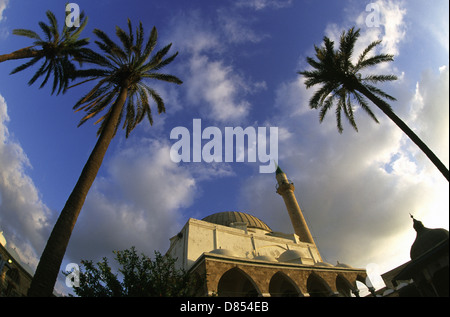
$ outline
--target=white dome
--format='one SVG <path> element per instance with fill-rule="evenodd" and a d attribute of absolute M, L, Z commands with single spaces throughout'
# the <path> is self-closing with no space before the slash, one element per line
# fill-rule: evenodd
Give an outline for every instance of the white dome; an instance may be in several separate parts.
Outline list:
<path fill-rule="evenodd" d="M 253 258 L 256 260 L 260 260 L 267 261 L 275 262 L 276 261 L 275 258 L 272 257 L 268 255 L 259 255 Z"/>
<path fill-rule="evenodd" d="M 221 249 L 215 249 L 209 252 L 211 253 L 218 254 L 222 255 L 235 257 L 236 255 L 231 251 L 227 249 L 223 249 L 219 248 Z"/>
<path fill-rule="evenodd" d="M 338 262 L 336 266 L 336 267 L 349 268 L 353 268 L 349 265 L 344 263 L 340 263 Z"/>
<path fill-rule="evenodd" d="M 278 259 L 279 262 L 301 262 L 301 258 L 304 257 L 304 256 L 301 251 L 297 250 L 287 250 L 280 255 Z"/>
<path fill-rule="evenodd" d="M 335 267 L 331 264 L 326 262 L 318 262 L 314 264 L 315 266 L 330 267 Z"/>
<path fill-rule="evenodd" d="M 254 216 L 243 212 L 227 211 L 225 212 L 221 212 L 215 213 L 204 218 L 201 220 L 204 221 L 230 227 L 234 223 L 246 223 L 247 227 L 261 229 L 270 232 L 272 231 L 268 225 L 261 220 Z"/>

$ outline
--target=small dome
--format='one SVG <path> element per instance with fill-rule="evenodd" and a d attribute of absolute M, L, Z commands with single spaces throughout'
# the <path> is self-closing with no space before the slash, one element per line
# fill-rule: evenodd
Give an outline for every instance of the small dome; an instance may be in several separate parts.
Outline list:
<path fill-rule="evenodd" d="M 413 226 L 417 233 L 416 238 L 410 250 L 410 256 L 412 260 L 416 259 L 430 250 L 443 241 L 449 238 L 449 232 L 446 230 L 441 228 L 433 229 L 428 228 L 423 225 L 422 222 L 417 220 L 413 218 L 414 223 Z"/>
<path fill-rule="evenodd" d="M 268 255 L 259 255 L 253 258 L 256 260 L 269 261 L 274 262 L 276 261 L 275 258 L 272 257 Z"/>
<path fill-rule="evenodd" d="M 338 262 L 336 266 L 337 267 L 348 268 L 352 268 L 350 265 L 343 263 Z"/>
<path fill-rule="evenodd" d="M 302 256 L 303 258 L 304 256 L 301 251 L 297 250 L 287 250 L 280 255 L 278 259 L 279 262 L 299 262 L 296 260 L 301 260 Z"/>
<path fill-rule="evenodd" d="M 315 266 L 328 267 L 335 267 L 331 264 L 326 262 L 318 262 L 314 264 Z"/>
<path fill-rule="evenodd" d="M 201 220 L 208 222 L 216 224 L 230 227 L 232 223 L 241 222 L 246 223 L 248 228 L 255 228 L 265 230 L 270 232 L 272 231 L 269 226 L 262 221 L 258 218 L 249 214 L 242 212 L 227 211 L 225 212 L 221 212 L 215 213 L 204 218 Z"/>
<path fill-rule="evenodd" d="M 223 255 L 228 256 L 235 257 L 236 255 L 231 251 L 227 249 L 223 249 L 219 248 L 221 249 L 215 249 L 209 252 L 211 253 Z"/>

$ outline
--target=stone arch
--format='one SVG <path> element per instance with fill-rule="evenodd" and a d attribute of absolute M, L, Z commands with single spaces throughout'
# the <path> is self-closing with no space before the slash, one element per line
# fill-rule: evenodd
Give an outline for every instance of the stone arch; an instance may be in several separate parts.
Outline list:
<path fill-rule="evenodd" d="M 361 275 L 362 274 L 358 274 L 356 277 L 356 281 L 358 281 L 365 285 L 366 285 L 366 282 L 367 274 Z"/>
<path fill-rule="evenodd" d="M 340 274 L 338 274 L 336 278 L 336 288 L 339 294 L 338 296 L 343 297 L 351 297 L 351 295 L 355 288 L 345 277 Z"/>
<path fill-rule="evenodd" d="M 309 276 L 307 280 L 307 290 L 311 298 L 312 297 L 326 297 L 333 296 L 334 294 L 330 287 L 324 279 L 315 273 L 314 272 L 309 275 Z"/>
<path fill-rule="evenodd" d="M 222 296 L 231 297 L 235 296 L 244 297 L 256 297 L 261 295 L 260 291 L 251 277 L 239 268 L 232 268 L 224 273 L 221 277 L 218 283 L 218 296 Z"/>
<path fill-rule="evenodd" d="M 270 281 L 269 286 L 269 292 L 272 297 L 296 297 L 301 296 L 301 292 L 300 292 L 299 288 L 292 279 L 285 274 L 279 271 L 273 275 Z"/>
<path fill-rule="evenodd" d="M 367 284 L 367 280 L 368 278 L 367 274 L 357 274 L 355 282 L 356 288 L 358 293 L 360 290 L 364 290 L 364 291 L 368 290 L 371 292 L 372 292 L 371 287 Z"/>

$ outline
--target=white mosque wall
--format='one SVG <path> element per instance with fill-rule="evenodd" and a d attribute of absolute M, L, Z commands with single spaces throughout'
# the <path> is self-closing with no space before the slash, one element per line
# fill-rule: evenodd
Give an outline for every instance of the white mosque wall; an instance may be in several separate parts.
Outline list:
<path fill-rule="evenodd" d="M 188 270 L 203 253 L 208 252 L 217 253 L 233 257 L 241 258 L 249 260 L 259 260 L 273 262 L 281 262 L 311 265 L 322 261 L 319 253 L 315 245 L 299 241 L 298 236 L 294 234 L 287 234 L 275 232 L 269 232 L 265 230 L 253 228 L 247 228 L 246 223 L 236 223 L 230 227 L 190 218 L 179 234 L 170 239 L 171 243 L 168 252 L 172 257 L 177 258 L 176 267 Z"/>

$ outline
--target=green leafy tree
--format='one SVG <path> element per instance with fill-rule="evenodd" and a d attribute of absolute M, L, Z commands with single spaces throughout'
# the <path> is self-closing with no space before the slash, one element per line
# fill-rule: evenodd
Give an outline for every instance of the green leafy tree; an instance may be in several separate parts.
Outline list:
<path fill-rule="evenodd" d="M 114 251 L 115 259 L 119 266 L 118 273 L 113 273 L 108 260 L 106 257 L 95 265 L 92 261 L 82 261 L 82 266 L 80 269 L 79 287 L 75 287 L 74 291 L 77 296 L 84 297 L 181 297 L 192 296 L 195 291 L 196 282 L 185 270 L 179 270 L 175 268 L 175 259 L 168 255 L 163 256 L 157 251 L 154 252 L 155 256 L 154 261 L 144 254 L 138 255 L 134 247 L 123 251 Z M 63 272 L 64 275 L 68 276 L 72 272 Z"/>
<path fill-rule="evenodd" d="M 358 30 L 351 28 L 347 32 L 343 32 L 340 38 L 339 49 L 335 50 L 333 41 L 326 37 L 323 38 L 324 45 L 320 47 L 315 46 L 316 58 L 307 57 L 308 64 L 312 66 L 313 70 L 297 72 L 306 77 L 305 84 L 307 88 L 317 85 L 322 85 L 313 95 L 309 102 L 311 109 L 320 109 L 319 119 L 321 123 L 325 116 L 332 107 L 336 105 L 335 111 L 338 131 L 342 133 L 343 129 L 341 115 L 345 116 L 353 128 L 358 131 L 354 116 L 354 106 L 359 106 L 378 124 L 378 120 L 368 104 L 367 98 L 380 109 L 420 148 L 439 170 L 449 181 L 449 170 L 429 148 L 394 112 L 391 107 L 385 100 L 393 101 L 397 100 L 372 84 L 397 80 L 395 75 L 363 75 L 362 71 L 381 63 L 393 61 L 393 55 L 381 54 L 370 56 L 369 53 L 382 41 L 374 41 L 365 48 L 355 63 L 352 62 L 354 46 L 360 34 Z"/>
<path fill-rule="evenodd" d="M 146 117 L 151 125 L 153 121 L 150 106 L 150 99 L 155 102 L 159 113 L 165 112 L 165 106 L 163 100 L 157 92 L 148 85 L 147 81 L 158 80 L 181 85 L 181 80 L 172 75 L 160 73 L 159 70 L 173 61 L 178 53 L 165 58 L 172 44 L 167 45 L 152 56 L 157 40 L 157 31 L 154 27 L 147 42 L 145 44 L 144 30 L 141 22 L 134 33 L 129 19 L 127 32 L 116 26 L 116 34 L 120 40 L 122 47 L 111 40 L 108 35 L 99 29 L 93 30 L 100 40 L 95 42 L 103 53 L 101 54 L 91 51 L 82 61 L 99 66 L 98 68 L 76 71 L 79 77 L 98 81 L 90 91 L 75 104 L 74 109 L 83 110 L 87 113 L 81 120 L 80 125 L 89 119 L 102 114 L 97 123 L 101 122 L 98 132 L 98 140 L 88 160 L 53 229 L 42 255 L 28 293 L 31 296 L 51 296 L 57 277 L 71 234 L 90 188 L 99 170 L 109 145 L 122 121 L 127 137 L 134 128 Z"/>
<path fill-rule="evenodd" d="M 50 24 L 39 22 L 39 26 L 44 34 L 44 38 L 34 31 L 26 29 L 17 29 L 13 30 L 13 34 L 30 38 L 34 40 L 33 45 L 20 49 L 8 54 L 0 55 L 0 63 L 8 60 L 27 59 L 32 58 L 29 61 L 15 68 L 11 73 L 12 74 L 22 71 L 42 61 L 42 64 L 27 84 L 32 85 L 38 78 L 45 76 L 40 86 L 41 89 L 48 81 L 51 76 L 53 76 L 52 94 L 57 90 L 57 94 L 66 90 L 70 81 L 74 77 L 76 68 L 72 61 L 81 61 L 84 54 L 90 51 L 86 46 L 89 42 L 88 38 L 81 39 L 79 38 L 88 21 L 83 12 L 80 15 L 80 27 L 67 27 L 65 22 L 60 34 L 56 16 L 50 11 L 45 12 Z"/>

